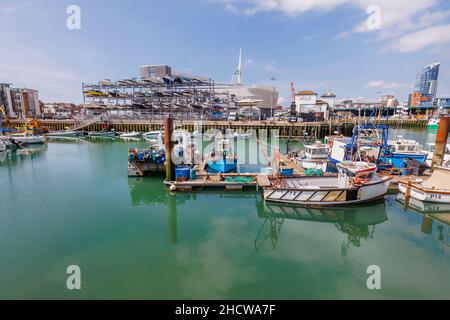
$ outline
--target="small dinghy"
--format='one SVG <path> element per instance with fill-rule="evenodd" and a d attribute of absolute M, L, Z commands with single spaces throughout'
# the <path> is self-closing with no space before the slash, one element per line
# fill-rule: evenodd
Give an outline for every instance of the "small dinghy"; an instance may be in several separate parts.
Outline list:
<path fill-rule="evenodd" d="M 280 179 L 281 185 L 264 189 L 264 197 L 265 201 L 290 204 L 306 207 L 315 207 L 336 206 L 361 204 L 383 199 L 388 190 L 391 178 L 381 176 L 377 174 L 377 165 L 365 162 L 342 162 L 337 164 L 338 176 L 296 177 Z"/>
<path fill-rule="evenodd" d="M 428 180 L 423 182 L 399 181 L 399 191 L 403 194 L 408 195 L 414 199 L 425 202 L 448 204 L 450 204 L 450 168 L 446 167 L 435 167 L 432 176 Z"/>

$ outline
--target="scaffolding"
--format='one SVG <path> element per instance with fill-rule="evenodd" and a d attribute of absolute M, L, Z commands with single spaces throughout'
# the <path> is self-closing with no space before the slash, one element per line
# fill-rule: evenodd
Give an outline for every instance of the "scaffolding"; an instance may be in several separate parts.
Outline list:
<path fill-rule="evenodd" d="M 184 76 L 179 76 L 175 77 L 153 78 L 139 80 L 135 78 L 116 81 L 104 80 L 100 81 L 96 84 L 82 83 L 83 97 L 84 104 L 91 104 L 104 110 L 109 110 L 135 112 L 155 117 L 169 114 L 174 115 L 188 115 L 192 119 L 193 116 L 201 116 L 212 113 L 213 109 L 224 102 L 216 97 L 214 80 L 208 79 L 192 78 Z"/>

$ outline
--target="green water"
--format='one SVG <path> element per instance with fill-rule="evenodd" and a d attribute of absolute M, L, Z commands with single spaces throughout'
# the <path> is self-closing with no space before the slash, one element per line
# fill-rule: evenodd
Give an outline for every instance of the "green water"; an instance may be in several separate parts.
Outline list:
<path fill-rule="evenodd" d="M 162 184 L 162 178 L 128 179 L 126 170 L 128 142 L 53 142 L 33 152 L 8 157 L 0 161 L 0 298 L 5 299 L 120 299 L 313 299 L 450 298 L 449 227 L 438 222 L 424 223 L 424 216 L 411 210 L 405 211 L 392 194 L 385 201 L 363 207 L 340 210 L 308 210 L 265 205 L 260 193 L 252 192 L 204 192 L 170 195 Z M 66 290 L 66 268 L 70 265 L 79 265 L 82 273 L 82 291 Z M 381 290 L 371 291 L 366 288 L 367 268 L 370 264 L 381 267 Z M 432 137 L 423 132 L 398 133 L 405 137 L 420 138 L 423 142 L 432 141 Z"/>

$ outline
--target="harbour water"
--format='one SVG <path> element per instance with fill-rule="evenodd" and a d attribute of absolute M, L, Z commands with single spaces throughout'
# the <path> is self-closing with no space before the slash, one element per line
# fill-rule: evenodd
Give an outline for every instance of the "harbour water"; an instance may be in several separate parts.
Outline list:
<path fill-rule="evenodd" d="M 258 192 L 203 192 L 170 194 L 162 184 L 163 177 L 132 179 L 127 178 L 127 148 L 131 145 L 142 148 L 145 144 L 123 142 L 80 140 L 76 142 L 55 141 L 37 149 L 0 160 L 0 299 L 120 299 L 383 299 L 450 299 L 450 281 L 449 226 L 436 221 L 432 222 L 423 215 L 410 209 L 404 210 L 394 195 L 389 195 L 385 201 L 367 206 L 344 209 L 313 210 L 267 206 Z M 82 273 L 82 291 L 69 291 L 66 287 L 66 268 L 71 265 L 79 265 Z M 366 283 L 368 277 L 367 268 L 374 264 L 381 268 L 381 290 L 368 290 Z M 418 140 L 422 143 L 433 142 L 435 135 L 421 131 L 394 130 L 392 134 Z"/>

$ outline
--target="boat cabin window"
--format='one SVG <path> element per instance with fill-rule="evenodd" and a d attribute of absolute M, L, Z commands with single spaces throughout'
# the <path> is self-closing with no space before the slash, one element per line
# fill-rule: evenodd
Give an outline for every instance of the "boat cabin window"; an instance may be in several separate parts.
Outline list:
<path fill-rule="evenodd" d="M 312 155 L 327 155 L 327 149 L 325 148 L 316 148 L 306 147 L 306 152 L 311 154 Z"/>
<path fill-rule="evenodd" d="M 375 172 L 369 172 L 371 173 L 358 174 L 358 177 L 366 180 L 370 181 L 374 178 L 375 174 Z"/>

